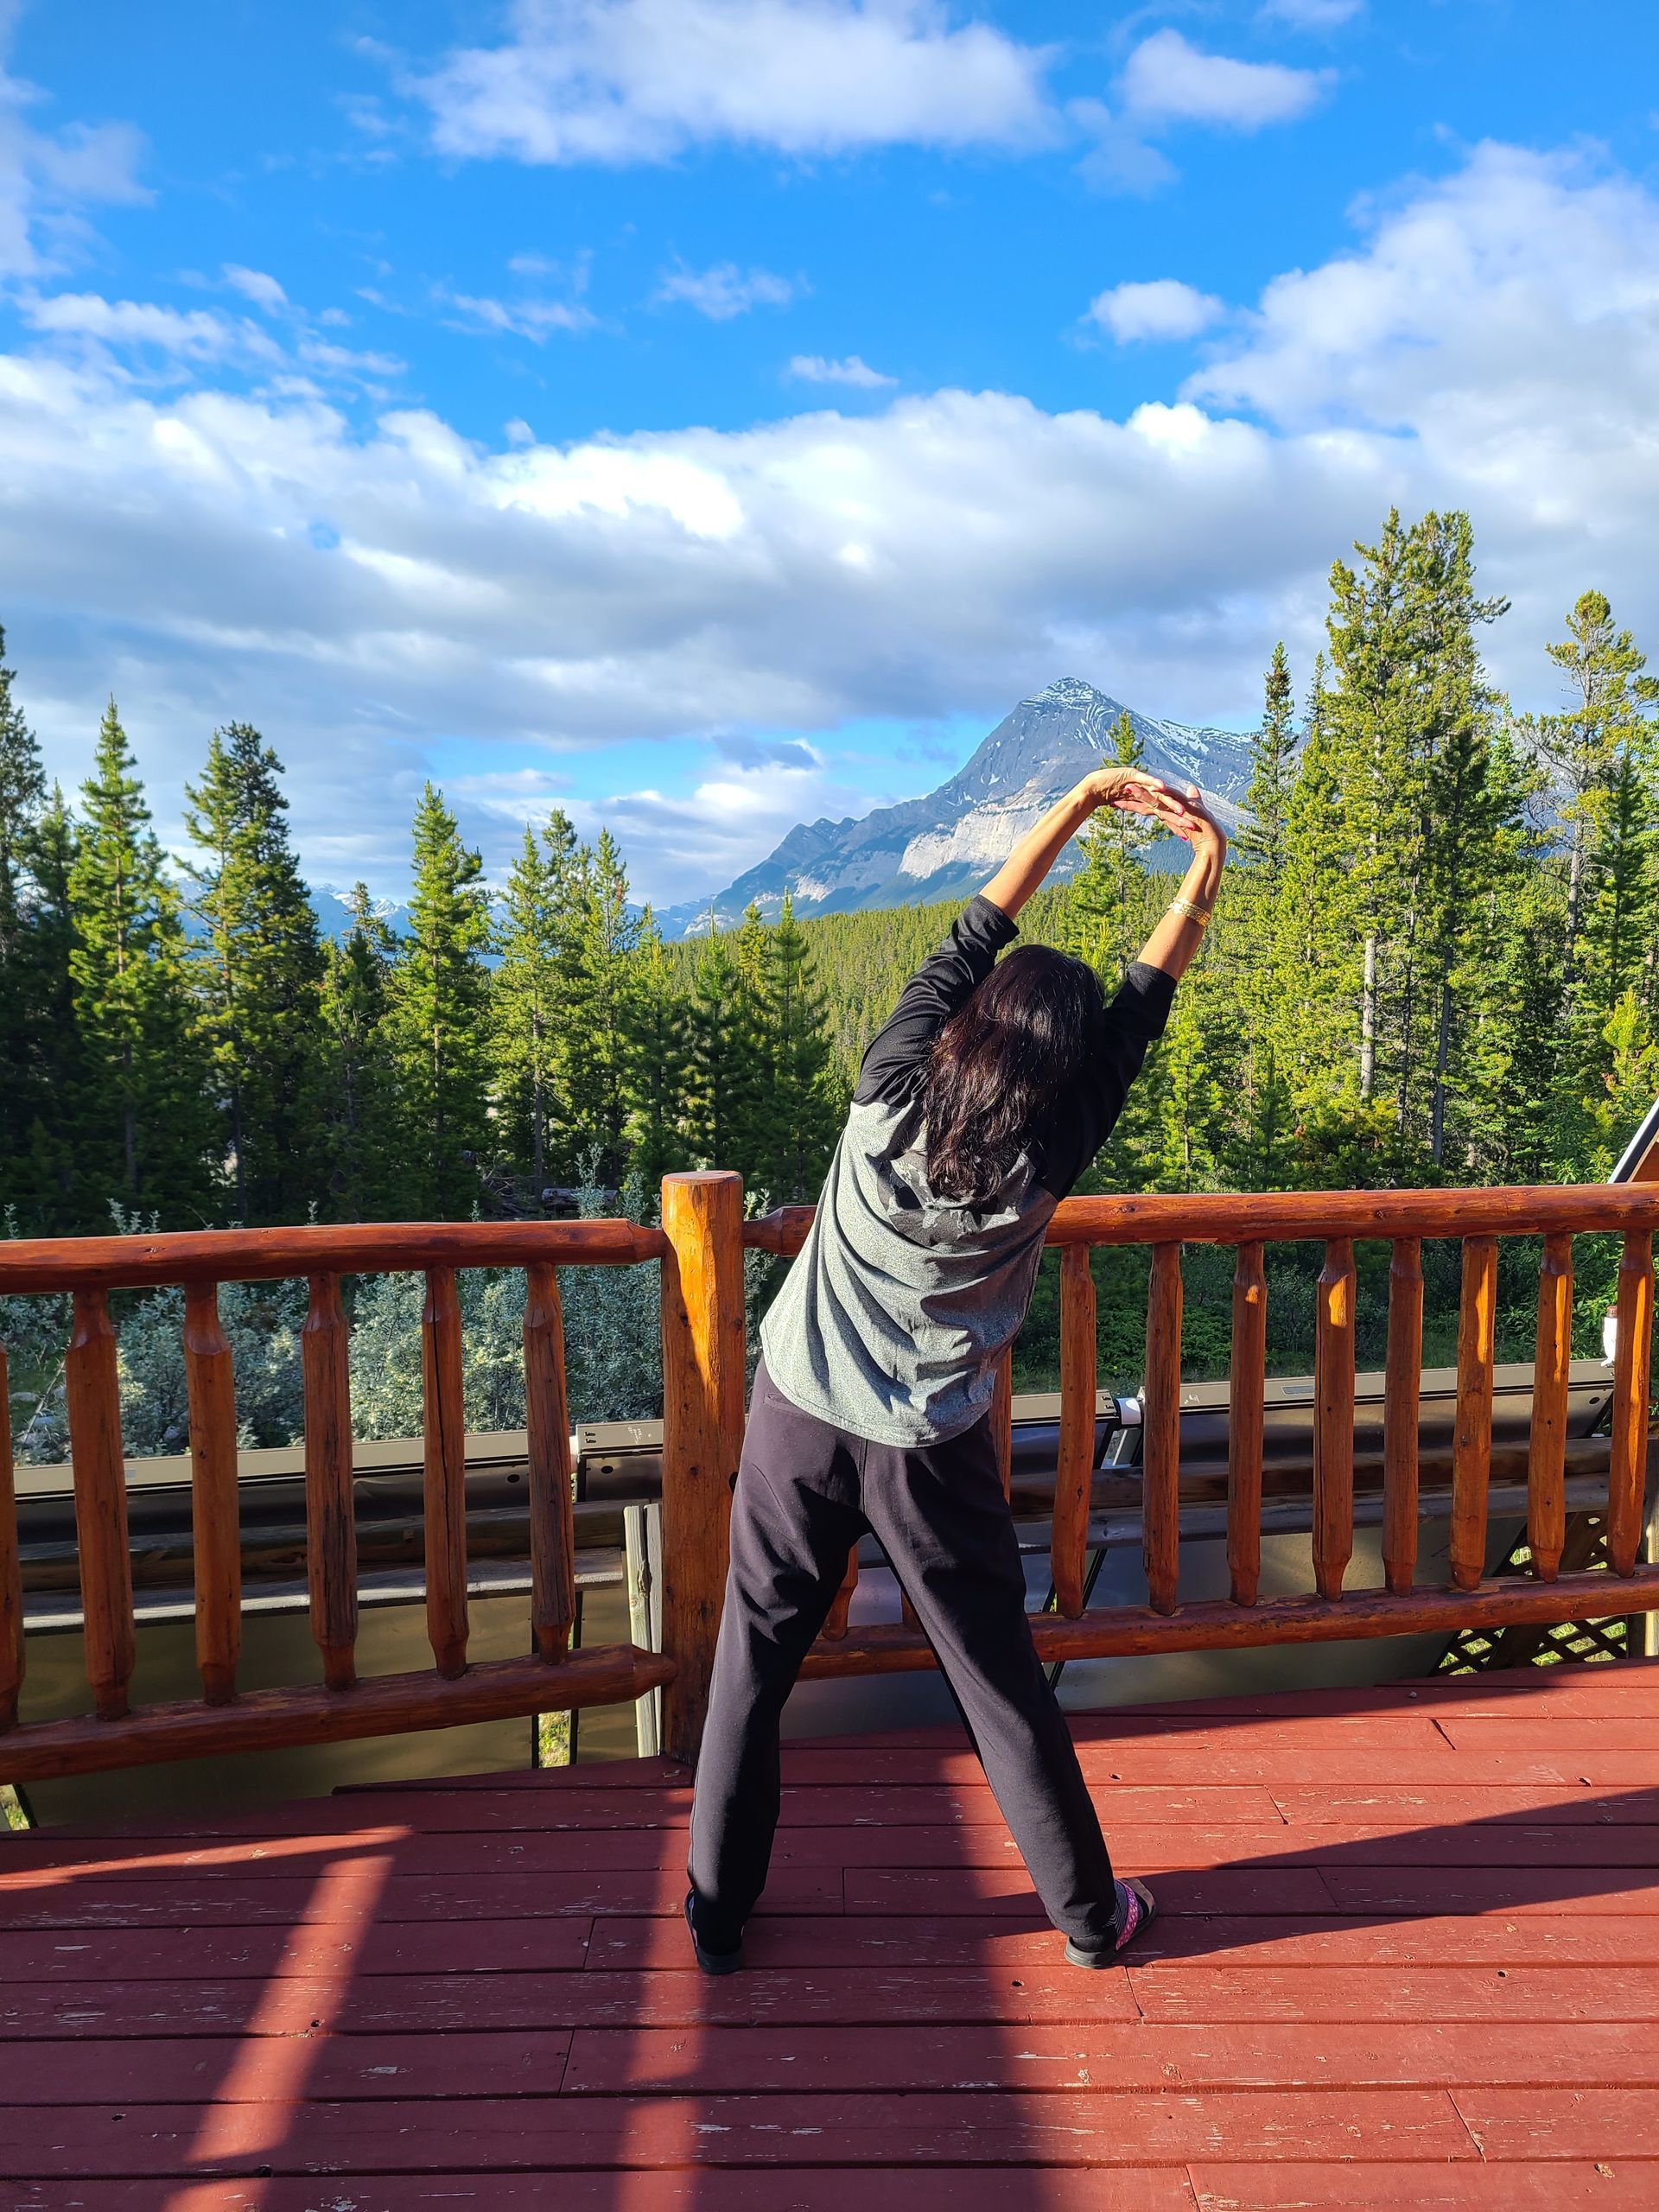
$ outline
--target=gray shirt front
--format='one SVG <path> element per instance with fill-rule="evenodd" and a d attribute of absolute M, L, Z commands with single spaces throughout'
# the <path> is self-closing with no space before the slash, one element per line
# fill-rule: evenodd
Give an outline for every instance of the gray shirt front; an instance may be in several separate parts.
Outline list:
<path fill-rule="evenodd" d="M 1026 1317 L 1051 1214 L 1110 1131 L 1149 1044 L 1163 1029 L 1174 986 L 1167 974 L 1136 963 L 1109 1008 L 1100 1064 L 1052 1109 L 991 1198 L 974 1206 L 936 1195 L 928 1184 L 920 1093 L 931 1041 L 1017 933 L 1012 921 L 983 897 L 976 897 L 901 994 L 892 1017 L 865 1052 L 849 1120 L 837 1143 L 811 1229 L 761 1327 L 767 1370 L 779 1391 L 803 1409 L 857 1436 L 907 1448 L 944 1440 L 969 1428 L 989 1406 L 997 1361 Z"/>

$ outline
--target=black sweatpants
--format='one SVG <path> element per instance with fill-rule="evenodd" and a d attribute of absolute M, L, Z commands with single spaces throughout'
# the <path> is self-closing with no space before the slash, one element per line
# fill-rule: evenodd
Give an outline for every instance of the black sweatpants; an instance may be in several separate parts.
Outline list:
<path fill-rule="evenodd" d="M 734 1948 L 764 1886 L 780 1807 L 780 1713 L 804 1656 L 823 1624 L 855 1541 L 869 1529 L 881 1543 L 939 1661 L 995 1797 L 1051 1921 L 1082 1945 L 1110 1945 L 1116 1932 L 1115 1887 L 1109 1859 L 1065 1719 L 1035 1654 L 1025 1608 L 1025 1581 L 988 1418 L 948 1442 L 907 1449 L 868 1441 L 798 1409 L 771 1383 L 763 1360 L 757 1370 L 731 1519 L 730 1562 L 691 1820 L 689 1867 L 700 1938 L 715 1949 Z"/>

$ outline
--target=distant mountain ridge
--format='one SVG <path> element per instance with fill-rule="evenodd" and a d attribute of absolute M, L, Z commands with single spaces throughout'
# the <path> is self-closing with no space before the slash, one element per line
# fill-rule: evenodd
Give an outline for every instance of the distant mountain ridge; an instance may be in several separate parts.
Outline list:
<path fill-rule="evenodd" d="M 1084 773 L 1099 766 L 1122 705 L 1079 678 L 1064 677 L 1020 703 L 982 741 L 963 767 L 931 793 L 857 817 L 796 825 L 765 860 L 711 899 L 684 903 L 658 914 L 664 935 L 677 938 L 735 922 L 752 900 L 767 920 L 774 919 L 786 892 L 800 917 L 947 899 L 969 894 L 993 872 L 1016 838 Z M 1149 771 L 1178 784 L 1196 783 L 1229 828 L 1235 825 L 1250 768 L 1250 741 L 1237 733 L 1151 718 L 1128 709 Z M 1075 840 L 1061 856 L 1055 873 L 1069 875 L 1079 862 Z"/>

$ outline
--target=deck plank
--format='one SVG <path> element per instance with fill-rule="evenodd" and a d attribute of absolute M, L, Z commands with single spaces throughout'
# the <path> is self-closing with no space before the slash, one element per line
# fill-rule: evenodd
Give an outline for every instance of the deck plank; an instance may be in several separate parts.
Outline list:
<path fill-rule="evenodd" d="M 28 2178 L 226 2171 L 257 2160 L 277 2171 L 344 2177 L 359 2172 L 438 2171 L 453 2164 L 521 2171 L 603 2164 L 617 2167 L 772 2165 L 818 2154 L 834 2164 L 1131 2166 L 1174 2162 L 1201 2144 L 1213 2158 L 1438 2161 L 1478 2156 L 1452 2098 L 1442 2090 L 1034 2094 L 1001 2097 L 959 2093 L 700 2096 L 694 2106 L 683 2099 L 569 2095 L 444 2101 L 216 2104 L 204 2119 L 197 2106 L 0 2108 L 0 2170 Z"/>
<path fill-rule="evenodd" d="M 328 1799 L 176 1824 L 152 1815 L 0 1840 L 0 2212 L 73 2202 L 86 2212 L 311 2212 L 337 2196 L 361 2212 L 452 2205 L 594 2212 L 914 2212 L 920 2172 L 943 2165 L 960 2212 L 1300 2212 L 1408 2202 L 1439 2212 L 1643 2203 L 1659 2187 L 1659 1663 L 1217 1700 L 1072 1717 L 1117 1866 L 1154 1880 L 1163 1916 L 1124 1965 L 1087 1975 L 1067 1968 L 959 1728 L 788 1744 L 779 1849 L 743 1974 L 712 1981 L 692 1971 L 679 1914 L 690 1796 L 685 1768 L 662 1759 L 354 1789 Z"/>

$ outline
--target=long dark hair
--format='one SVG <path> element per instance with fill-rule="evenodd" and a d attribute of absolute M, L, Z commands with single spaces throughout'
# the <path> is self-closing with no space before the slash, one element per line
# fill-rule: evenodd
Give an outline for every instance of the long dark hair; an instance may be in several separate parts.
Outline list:
<path fill-rule="evenodd" d="M 1007 953 L 940 1031 L 933 1042 L 922 1094 L 928 1179 L 936 1195 L 972 1205 L 985 1203 L 1005 1179 L 1043 1117 L 1076 1082 L 1097 1052 L 1105 1007 L 1098 977 L 1086 963 L 1047 947 L 1025 944 Z"/>

